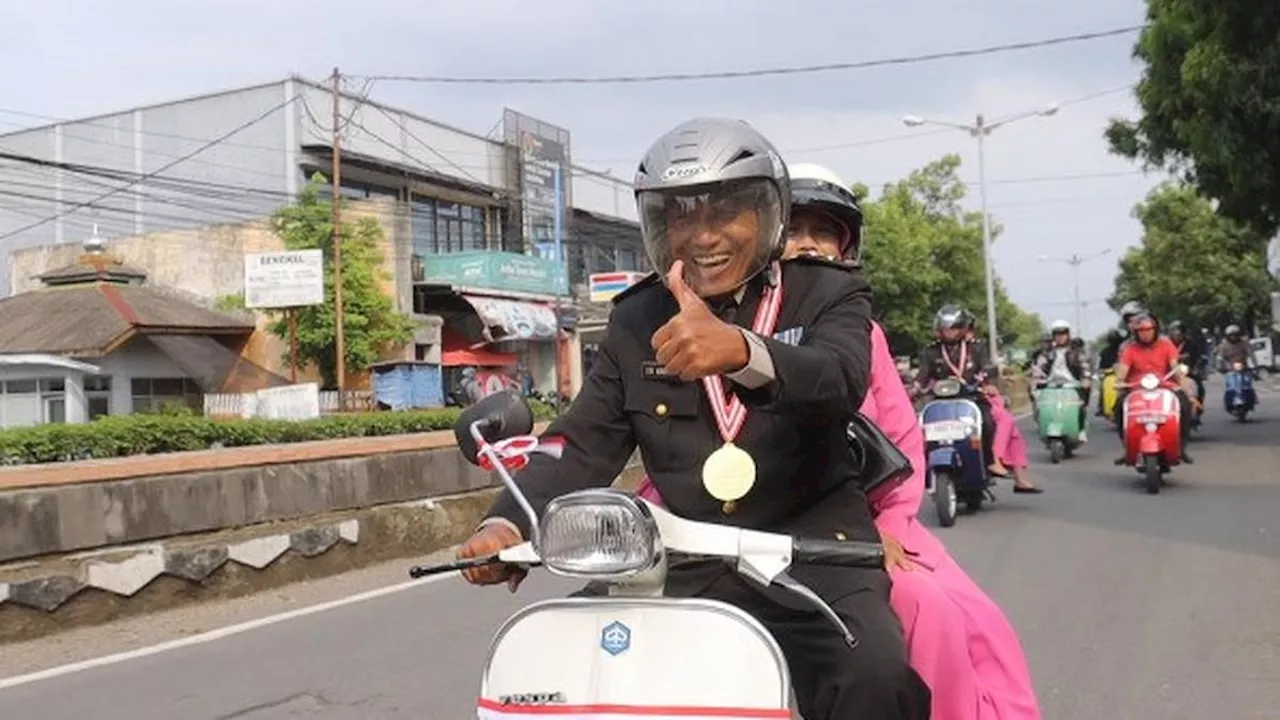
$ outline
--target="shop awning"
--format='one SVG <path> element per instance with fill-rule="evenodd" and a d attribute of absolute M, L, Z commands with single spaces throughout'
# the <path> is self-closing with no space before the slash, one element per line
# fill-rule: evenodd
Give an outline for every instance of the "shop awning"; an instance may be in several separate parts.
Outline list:
<path fill-rule="evenodd" d="M 549 341 L 557 338 L 558 322 L 553 308 L 542 304 L 499 298 L 471 295 L 462 295 L 463 299 L 473 308 L 483 324 L 485 337 L 494 342 L 517 340 L 534 341 Z"/>
<path fill-rule="evenodd" d="M 442 334 L 442 343 L 441 364 L 446 367 L 474 366 L 481 367 L 505 367 L 518 365 L 518 356 L 514 353 L 500 353 L 484 346 L 470 343 L 461 335 L 446 328 Z"/>

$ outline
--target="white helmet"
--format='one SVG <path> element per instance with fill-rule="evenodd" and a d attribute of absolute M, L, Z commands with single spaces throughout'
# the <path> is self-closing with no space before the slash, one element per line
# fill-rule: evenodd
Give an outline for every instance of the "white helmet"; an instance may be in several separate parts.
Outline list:
<path fill-rule="evenodd" d="M 1071 326 L 1069 322 L 1065 320 L 1060 319 L 1055 321 L 1051 324 L 1050 331 L 1053 335 L 1062 332 L 1071 333 Z"/>
<path fill-rule="evenodd" d="M 790 191 L 792 211 L 801 208 L 809 207 L 828 215 L 845 227 L 849 235 L 841 250 L 842 256 L 855 262 L 861 259 L 863 214 L 856 198 L 845 181 L 828 168 L 812 163 L 798 163 L 788 167 L 790 176 Z"/>

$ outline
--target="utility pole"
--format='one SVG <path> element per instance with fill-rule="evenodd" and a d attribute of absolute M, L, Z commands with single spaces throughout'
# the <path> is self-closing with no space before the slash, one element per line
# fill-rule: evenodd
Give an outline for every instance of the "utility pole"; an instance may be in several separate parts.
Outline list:
<path fill-rule="evenodd" d="M 331 235 L 334 277 L 335 341 L 336 363 L 336 377 L 338 393 L 338 408 L 340 412 L 345 410 L 345 353 L 342 264 L 341 201 L 341 181 L 340 72 L 336 66 L 332 72 L 331 97 L 333 130 L 332 135 L 332 167 L 331 172 L 332 200 Z"/>

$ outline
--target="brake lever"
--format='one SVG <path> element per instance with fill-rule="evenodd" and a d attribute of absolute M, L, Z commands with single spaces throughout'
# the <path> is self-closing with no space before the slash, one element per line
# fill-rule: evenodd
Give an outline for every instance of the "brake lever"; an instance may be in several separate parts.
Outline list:
<path fill-rule="evenodd" d="M 802 598 L 818 609 L 821 614 L 833 624 L 842 635 L 844 640 L 850 649 L 854 649 L 859 645 L 859 641 L 832 607 L 810 588 L 796 580 L 785 571 L 773 578 L 772 584 L 782 588 Z"/>

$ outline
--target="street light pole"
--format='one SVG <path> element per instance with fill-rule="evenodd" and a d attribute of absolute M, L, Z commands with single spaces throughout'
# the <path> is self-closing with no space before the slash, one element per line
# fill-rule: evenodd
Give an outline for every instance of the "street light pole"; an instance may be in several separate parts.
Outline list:
<path fill-rule="evenodd" d="M 993 366 L 999 364 L 999 351 L 994 269 L 990 223 L 987 207 L 987 194 L 985 170 L 985 139 L 998 127 L 1030 117 L 1055 115 L 1059 108 L 1056 104 L 1043 109 L 1024 113 L 988 123 L 982 114 L 978 114 L 973 125 L 926 119 L 913 114 L 903 117 L 903 122 L 908 128 L 928 124 L 955 128 L 966 132 L 976 139 L 978 147 L 979 190 L 982 218 L 983 240 L 983 250 L 990 360 Z"/>
<path fill-rule="evenodd" d="M 1076 332 L 1082 335 L 1084 331 L 1083 318 L 1083 304 L 1080 298 L 1080 266 L 1086 262 L 1109 254 L 1112 250 L 1110 248 L 1085 256 L 1074 253 L 1068 257 L 1052 257 L 1045 255 L 1041 255 L 1037 258 L 1042 262 L 1062 262 L 1072 267 L 1073 275 L 1073 292 L 1076 322 Z"/>
<path fill-rule="evenodd" d="M 987 190 L 985 168 L 985 137 L 991 132 L 985 123 L 983 114 L 978 114 L 972 133 L 977 140 L 978 154 L 979 186 L 983 236 L 983 255 L 985 279 L 990 360 L 993 367 L 999 364 L 999 352 L 994 274 L 989 213 L 987 209 Z"/>

